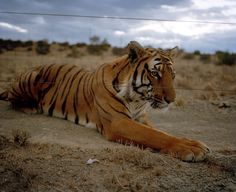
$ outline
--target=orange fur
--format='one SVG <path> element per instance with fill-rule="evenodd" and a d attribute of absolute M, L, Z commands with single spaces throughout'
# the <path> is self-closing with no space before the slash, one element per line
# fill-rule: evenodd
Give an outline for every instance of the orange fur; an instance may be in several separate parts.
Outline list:
<path fill-rule="evenodd" d="M 174 73 L 173 66 L 173 55 L 176 49 L 166 51 L 159 49 L 145 49 L 136 42 L 131 42 L 128 46 L 128 54 L 110 63 L 104 64 L 94 71 L 87 71 L 75 65 L 57 65 L 59 64 L 41 66 L 21 75 L 17 81 L 12 86 L 8 92 L 2 94 L 2 98 L 11 102 L 16 108 L 37 110 L 39 112 L 53 116 L 64 118 L 74 122 L 85 126 L 96 127 L 108 140 L 115 141 L 121 140 L 138 144 L 146 147 L 150 147 L 164 153 L 168 153 L 183 160 L 190 161 L 198 161 L 203 160 L 209 150 L 205 145 L 199 142 L 175 137 L 151 127 L 146 118 L 146 110 L 151 107 L 156 108 L 162 108 L 175 100 L 175 92 L 173 86 Z"/>

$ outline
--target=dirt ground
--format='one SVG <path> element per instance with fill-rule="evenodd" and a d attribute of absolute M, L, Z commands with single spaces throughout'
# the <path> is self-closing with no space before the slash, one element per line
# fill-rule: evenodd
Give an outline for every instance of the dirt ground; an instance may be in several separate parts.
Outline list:
<path fill-rule="evenodd" d="M 125 191 L 179 191 L 183 192 L 192 191 L 236 191 L 236 94 L 212 94 L 190 92 L 186 90 L 177 90 L 177 102 L 171 106 L 167 112 L 151 111 L 149 116 L 153 126 L 177 136 L 201 140 L 211 148 L 212 152 L 203 163 L 188 163 L 148 150 L 143 150 L 133 146 L 127 146 L 107 141 L 93 129 L 85 128 L 64 120 L 41 115 L 29 115 L 13 110 L 8 102 L 0 101 L 0 191 Z M 16 73 L 15 60 L 12 66 L 3 64 L 4 60 L 3 55 L 0 64 L 1 70 L 0 77 L 8 79 Z M 30 134 L 27 145 L 21 146 L 13 141 L 14 130 L 22 130 Z M 231 76 L 227 76 L 227 88 L 233 86 Z M 99 161 L 89 165 L 86 163 L 91 158 Z M 177 77 L 177 85 L 183 83 L 183 79 Z M 1 89 L 5 89 L 6 83 L 2 82 Z M 200 71 L 195 76 L 205 73 Z"/>

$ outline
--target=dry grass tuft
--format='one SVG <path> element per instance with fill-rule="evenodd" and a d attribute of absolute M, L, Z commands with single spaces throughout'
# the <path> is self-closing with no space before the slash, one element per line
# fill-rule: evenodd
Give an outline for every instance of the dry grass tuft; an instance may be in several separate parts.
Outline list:
<path fill-rule="evenodd" d="M 31 188 L 33 180 L 38 174 L 35 169 L 30 166 L 26 163 L 25 158 L 22 158 L 21 154 L 17 148 L 9 139 L 4 136 L 0 135 L 0 146 L 1 151 L 0 172 L 0 191 L 27 191 Z"/>
<path fill-rule="evenodd" d="M 208 157 L 206 161 L 208 165 L 213 166 L 211 167 L 216 167 L 223 171 L 225 171 L 233 175 L 234 176 L 236 176 L 236 150 L 234 150 L 224 149 L 219 151 L 213 156 Z"/>
<path fill-rule="evenodd" d="M 184 76 L 176 76 L 175 83 L 177 88 L 185 89 L 189 90 L 187 89 L 192 89 L 193 87 L 192 82 L 190 78 L 183 75 Z"/>
<path fill-rule="evenodd" d="M 133 146 L 127 146 L 121 149 L 120 148 L 116 149 L 113 149 L 109 152 L 111 153 L 109 156 L 109 161 L 114 162 L 118 162 L 124 164 L 129 163 L 135 166 L 146 169 L 149 168 L 158 167 L 158 162 L 160 162 L 162 161 L 159 155 L 153 153 L 148 150 L 143 150 L 137 147 Z"/>
<path fill-rule="evenodd" d="M 176 107 L 182 107 L 186 106 L 186 100 L 182 97 L 178 97 L 176 98 L 174 103 Z"/>
<path fill-rule="evenodd" d="M 20 146 L 24 146 L 28 144 L 28 139 L 31 137 L 29 132 L 27 130 L 23 129 L 14 129 L 13 131 L 12 129 L 12 134 L 14 142 L 15 143 Z"/>
<path fill-rule="evenodd" d="M 219 95 L 217 93 L 214 89 L 214 88 L 211 84 L 207 84 L 204 88 L 204 90 L 199 92 L 196 96 L 196 98 L 201 100 L 212 101 L 217 100 L 219 99 Z"/>

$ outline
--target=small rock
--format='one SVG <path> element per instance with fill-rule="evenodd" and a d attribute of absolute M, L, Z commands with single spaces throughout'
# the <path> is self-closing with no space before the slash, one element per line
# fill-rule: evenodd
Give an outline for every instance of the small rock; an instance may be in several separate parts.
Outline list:
<path fill-rule="evenodd" d="M 97 162 L 98 164 L 99 162 L 99 160 L 95 159 L 91 159 L 91 158 L 87 160 L 86 164 L 89 165 L 90 165 Z"/>

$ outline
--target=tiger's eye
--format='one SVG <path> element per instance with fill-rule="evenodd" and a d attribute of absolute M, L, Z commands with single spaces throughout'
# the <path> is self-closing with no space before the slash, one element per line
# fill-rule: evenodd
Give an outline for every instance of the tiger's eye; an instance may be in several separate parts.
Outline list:
<path fill-rule="evenodd" d="M 156 71 L 151 71 L 151 75 L 153 76 L 157 76 L 158 74 L 158 72 Z"/>

